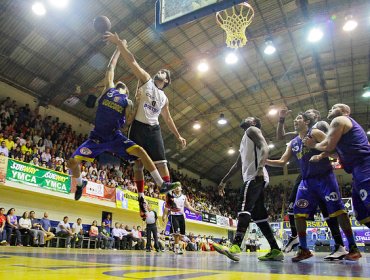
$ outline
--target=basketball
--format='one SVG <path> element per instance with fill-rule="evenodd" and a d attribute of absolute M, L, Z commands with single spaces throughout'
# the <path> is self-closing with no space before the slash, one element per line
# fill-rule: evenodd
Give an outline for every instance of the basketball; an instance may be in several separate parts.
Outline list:
<path fill-rule="evenodd" d="M 93 22 L 94 27 L 97 32 L 100 33 L 104 34 L 106 31 L 110 31 L 111 27 L 111 23 L 109 19 L 105 16 L 99 16 L 95 18 Z"/>

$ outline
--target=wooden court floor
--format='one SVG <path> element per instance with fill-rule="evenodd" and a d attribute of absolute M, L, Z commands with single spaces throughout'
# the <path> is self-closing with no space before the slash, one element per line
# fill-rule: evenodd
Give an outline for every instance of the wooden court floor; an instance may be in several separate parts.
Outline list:
<path fill-rule="evenodd" d="M 159 280 L 182 279 L 240 279 L 257 280 L 268 279 L 273 280 L 294 279 L 301 280 L 314 279 L 323 280 L 346 279 L 370 279 L 370 254 L 363 254 L 363 258 L 358 262 L 323 262 L 324 253 L 315 253 L 315 257 L 300 263 L 291 263 L 291 258 L 294 253 L 286 254 L 284 262 L 259 262 L 256 257 L 261 253 L 243 253 L 239 263 L 233 262 L 225 257 L 214 252 L 187 252 L 183 255 L 175 255 L 169 252 L 159 253 L 154 252 L 148 253 L 140 251 L 111 251 L 88 249 L 38 248 L 10 247 L 0 247 L 0 280 L 37 279 L 65 279 L 72 280 L 77 279 L 154 279 Z"/>

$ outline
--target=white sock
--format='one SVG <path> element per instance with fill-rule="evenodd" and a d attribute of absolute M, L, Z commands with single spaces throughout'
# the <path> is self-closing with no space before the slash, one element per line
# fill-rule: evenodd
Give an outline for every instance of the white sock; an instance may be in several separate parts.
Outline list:
<path fill-rule="evenodd" d="M 153 170 L 155 171 L 150 172 L 151 175 L 157 185 L 157 186 L 161 186 L 163 183 L 164 182 L 159 173 L 157 169 Z"/>
<path fill-rule="evenodd" d="M 140 193 L 139 191 L 138 196 L 140 197 L 144 197 L 144 193 Z"/>
<path fill-rule="evenodd" d="M 82 179 L 81 175 L 77 178 L 75 178 L 77 182 L 77 185 L 80 186 L 82 185 Z"/>
<path fill-rule="evenodd" d="M 178 249 L 179 248 L 179 244 L 175 244 L 175 248 Z"/>

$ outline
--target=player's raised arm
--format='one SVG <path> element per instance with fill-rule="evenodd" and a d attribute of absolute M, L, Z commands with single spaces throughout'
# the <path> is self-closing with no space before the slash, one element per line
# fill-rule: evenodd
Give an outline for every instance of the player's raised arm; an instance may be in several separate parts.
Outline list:
<path fill-rule="evenodd" d="M 142 68 L 140 66 L 135 59 L 134 55 L 131 52 L 128 48 L 126 40 L 121 40 L 116 32 L 115 34 L 114 34 L 110 32 L 106 32 L 104 36 L 105 40 L 110 42 L 116 45 L 119 50 L 121 54 L 121 56 L 133 72 L 136 77 L 143 83 L 145 83 L 151 78 L 149 74 Z"/>
<path fill-rule="evenodd" d="M 111 58 L 108 64 L 104 80 L 104 88 L 101 94 L 98 99 L 100 99 L 101 98 L 108 88 L 113 88 L 114 86 L 114 74 L 117 63 L 120 53 L 118 49 L 116 49 Z"/>

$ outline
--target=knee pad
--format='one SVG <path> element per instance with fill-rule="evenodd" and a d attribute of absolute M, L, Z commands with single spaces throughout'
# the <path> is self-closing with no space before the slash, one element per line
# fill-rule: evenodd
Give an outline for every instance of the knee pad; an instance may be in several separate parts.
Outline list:
<path fill-rule="evenodd" d="M 241 230 L 245 230 L 246 231 L 250 223 L 251 219 L 251 215 L 248 213 L 240 213 L 238 216 L 238 223 L 237 228 Z"/>

